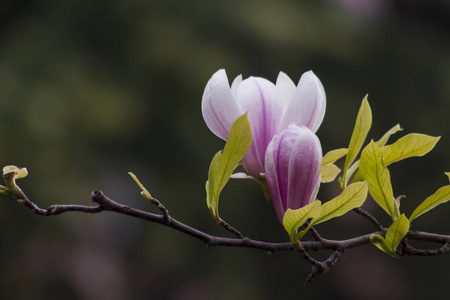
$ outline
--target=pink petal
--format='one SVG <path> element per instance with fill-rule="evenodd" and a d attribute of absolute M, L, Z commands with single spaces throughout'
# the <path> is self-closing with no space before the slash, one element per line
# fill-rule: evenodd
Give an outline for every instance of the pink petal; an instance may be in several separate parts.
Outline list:
<path fill-rule="evenodd" d="M 209 129 L 217 136 L 224 140 L 228 138 L 229 131 L 233 122 L 242 114 L 232 94 L 225 70 L 221 69 L 214 74 L 207 84 L 204 91 L 202 101 L 202 115 Z"/>
<path fill-rule="evenodd" d="M 269 145 L 266 152 L 265 161 L 265 171 L 266 181 L 270 194 L 271 200 L 274 206 L 275 211 L 279 220 L 281 221 L 284 215 L 285 211 L 282 201 L 281 192 L 279 188 L 280 186 L 274 157 L 275 145 L 273 144 L 277 143 L 277 137 L 276 135 Z"/>
<path fill-rule="evenodd" d="M 306 127 L 299 127 L 302 129 L 298 133 L 296 142 L 292 150 L 289 162 L 289 175 L 287 203 L 287 208 L 296 209 L 300 208 L 310 203 L 311 199 L 317 195 L 318 187 L 318 180 L 320 183 L 320 174 L 322 158 L 322 152 L 320 142 L 316 135 Z M 291 128 L 291 124 L 287 131 Z"/>
<path fill-rule="evenodd" d="M 266 149 L 276 132 L 282 113 L 282 106 L 275 98 L 275 88 L 274 84 L 265 79 L 261 78 L 250 77 L 242 82 L 239 86 L 237 92 L 237 102 L 242 112 L 248 111 L 248 117 L 251 125 L 253 137 L 252 143 L 248 151 L 243 160 L 243 164 L 247 171 L 254 177 L 259 178 L 260 174 L 264 172 L 264 162 Z"/>
<path fill-rule="evenodd" d="M 297 209 L 306 205 L 316 197 L 320 181 L 320 172 L 322 157 L 320 142 L 316 136 L 308 128 L 292 124 L 279 135 L 275 137 L 268 147 L 265 158 L 265 175 L 267 184 L 277 216 L 281 223 L 285 212 L 288 208 Z"/>
<path fill-rule="evenodd" d="M 294 122 L 298 126 L 302 125 L 308 127 L 311 131 L 316 132 L 323 120 L 326 107 L 326 98 L 324 89 L 320 81 L 312 71 L 308 71 L 303 74 L 300 80 L 295 93 L 283 117 L 281 124 L 280 130 L 287 127 L 290 123 Z"/>

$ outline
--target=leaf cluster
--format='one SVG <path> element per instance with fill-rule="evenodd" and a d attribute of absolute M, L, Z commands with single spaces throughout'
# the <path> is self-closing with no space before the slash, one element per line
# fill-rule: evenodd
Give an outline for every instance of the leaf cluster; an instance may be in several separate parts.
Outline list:
<path fill-rule="evenodd" d="M 283 225 L 289 236 L 292 244 L 298 249 L 302 248 L 300 241 L 309 230 L 314 226 L 345 214 L 352 210 L 359 209 L 365 202 L 369 193 L 373 199 L 392 219 L 392 223 L 386 231 L 385 237 L 373 234 L 370 241 L 381 250 L 393 256 L 397 256 L 396 248 L 409 231 L 410 223 L 416 218 L 424 214 L 437 206 L 450 200 L 450 185 L 439 188 L 436 192 L 421 203 L 408 218 L 400 211 L 400 199 L 405 196 L 395 196 L 392 185 L 388 166 L 408 158 L 423 156 L 433 149 L 440 138 L 416 133 L 407 134 L 393 143 L 388 145 L 390 137 L 403 129 L 397 124 L 389 130 L 377 141 L 372 140 L 364 146 L 372 124 L 372 112 L 366 95 L 362 101 L 348 147 L 329 151 L 323 156 L 321 171 L 321 183 L 329 183 L 337 180 L 342 193 L 327 202 L 316 200 L 301 208 L 293 210 L 288 208 L 283 219 Z M 210 165 L 208 181 L 206 182 L 207 204 L 212 215 L 217 222 L 222 223 L 218 210 L 219 196 L 230 177 L 239 178 L 249 178 L 241 174 L 232 174 L 244 156 L 251 143 L 252 137 L 250 125 L 246 113 L 236 120 L 231 129 L 228 140 L 223 151 L 219 151 L 214 157 Z M 334 163 L 345 156 L 345 162 L 342 170 Z M 261 180 L 261 184 L 266 195 L 265 181 Z"/>

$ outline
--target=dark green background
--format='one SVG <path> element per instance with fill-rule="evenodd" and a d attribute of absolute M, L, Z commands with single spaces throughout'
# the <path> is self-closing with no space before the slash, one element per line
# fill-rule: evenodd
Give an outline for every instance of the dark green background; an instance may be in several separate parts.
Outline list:
<path fill-rule="evenodd" d="M 448 181 L 442 172 L 450 171 L 450 127 L 448 121 L 450 106 L 450 6 L 449 1 L 358 1 L 274 1 L 213 1 L 167 0 L 161 1 L 115 0 L 23 1 L 7 0 L 0 3 L 0 165 L 14 164 L 28 168 L 30 175 L 19 182 L 30 198 L 43 207 L 58 203 L 90 204 L 90 192 L 98 188 L 114 199 L 145 210 L 155 211 L 139 194 L 139 190 L 126 172 L 133 171 L 157 198 L 163 202 L 175 218 L 211 234 L 229 236 L 212 221 L 206 206 L 204 186 L 211 157 L 225 144 L 208 130 L 201 116 L 200 104 L 204 86 L 215 71 L 224 67 L 231 79 L 240 74 L 262 76 L 274 82 L 280 69 L 297 82 L 303 72 L 312 69 L 322 81 L 327 95 L 327 110 L 324 122 L 318 132 L 324 151 L 347 146 L 361 100 L 368 93 L 374 116 L 370 137 L 377 139 L 398 122 L 405 129 L 395 139 L 411 131 L 443 137 L 429 156 L 399 163 L 391 167 L 395 195 L 407 194 L 401 206 L 407 216 L 426 197 Z M 256 249 L 208 248 L 201 242 L 161 226 L 110 213 L 91 215 L 76 213 L 47 218 L 35 215 L 6 196 L 0 198 L 0 299 L 384 299 L 437 299 L 448 287 L 450 254 L 441 257 L 392 259 L 369 244 L 346 252 L 331 271 L 307 287 L 303 283 L 311 268 L 297 254 L 289 252 L 267 254 Z M 269 241 L 288 241 L 287 236 L 257 184 L 246 181 L 231 181 L 223 193 L 220 205 L 222 217 L 251 238 Z M 344 239 L 374 230 L 361 216 L 351 214 L 316 227 L 327 238 Z M 414 221 L 414 229 L 450 234 L 448 203 Z M 319 198 L 327 201 L 338 193 L 337 183 L 322 185 Z M 388 217 L 369 200 L 364 207 L 389 226 Z"/>

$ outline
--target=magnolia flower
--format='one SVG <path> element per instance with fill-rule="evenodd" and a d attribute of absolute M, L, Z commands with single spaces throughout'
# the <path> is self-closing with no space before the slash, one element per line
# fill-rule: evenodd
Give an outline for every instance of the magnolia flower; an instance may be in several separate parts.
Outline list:
<path fill-rule="evenodd" d="M 316 135 L 306 127 L 291 124 L 279 135 L 275 136 L 269 145 L 265 157 L 265 174 L 267 186 L 278 218 L 282 224 L 284 214 L 287 209 L 297 209 L 306 205 L 315 200 L 320 183 L 320 174 L 322 159 L 322 151 L 320 142 Z"/>
<path fill-rule="evenodd" d="M 267 147 L 274 136 L 284 130 L 291 123 L 308 127 L 311 131 L 316 132 L 323 120 L 326 104 L 325 94 L 322 84 L 311 70 L 303 74 L 297 86 L 292 81 L 285 73 L 280 72 L 275 85 L 264 78 L 252 77 L 242 80 L 241 74 L 235 78 L 230 87 L 225 70 L 222 69 L 216 72 L 208 82 L 205 89 L 202 100 L 202 113 L 207 126 L 212 132 L 223 140 L 227 140 L 231 126 L 236 119 L 247 111 L 253 135 L 252 143 L 242 162 L 249 174 L 256 178 L 260 178 L 264 172 L 265 155 Z"/>

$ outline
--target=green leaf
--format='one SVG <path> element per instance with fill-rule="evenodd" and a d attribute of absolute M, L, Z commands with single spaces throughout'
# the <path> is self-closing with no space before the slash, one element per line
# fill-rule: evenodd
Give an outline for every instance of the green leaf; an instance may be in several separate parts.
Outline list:
<path fill-rule="evenodd" d="M 298 241 L 297 232 L 298 228 L 302 226 L 308 219 L 316 217 L 320 215 L 321 211 L 321 203 L 318 199 L 301 208 L 295 210 L 289 209 L 285 212 L 283 219 L 283 225 L 285 229 L 289 235 L 293 244 Z"/>
<path fill-rule="evenodd" d="M 352 184 L 345 188 L 343 192 L 338 196 L 327 202 L 323 204 L 320 216 L 319 216 L 311 221 L 311 226 L 327 221 L 333 218 L 341 216 L 353 209 L 362 206 L 365 201 L 367 197 L 368 188 L 366 182 L 358 182 Z"/>
<path fill-rule="evenodd" d="M 264 194 L 266 198 L 269 202 L 272 202 L 270 194 L 268 187 L 267 182 L 265 178 L 261 178 L 260 183 Z"/>
<path fill-rule="evenodd" d="M 408 232 L 410 227 L 410 223 L 404 214 L 403 214 L 397 218 L 389 228 L 386 233 L 386 239 L 379 235 L 372 235 L 370 239 L 373 244 L 383 251 L 393 256 L 397 257 L 399 256 L 396 251 L 396 249 L 402 240 Z"/>
<path fill-rule="evenodd" d="M 394 251 L 395 251 L 397 247 L 408 231 L 410 226 L 410 224 L 408 220 L 404 214 L 403 214 L 399 216 L 389 228 L 386 234 L 386 238 L 385 239 L 388 246 Z"/>
<path fill-rule="evenodd" d="M 391 135 L 395 134 L 396 132 L 404 130 L 399 126 L 401 125 L 397 124 L 384 134 L 381 138 L 381 139 L 374 143 L 380 148 L 386 145 L 387 142 Z"/>
<path fill-rule="evenodd" d="M 439 141 L 440 137 L 432 137 L 427 135 L 421 134 L 409 134 L 401 138 L 394 143 L 390 145 L 382 147 L 381 150 L 384 160 L 386 166 L 392 163 L 397 162 L 404 159 L 415 156 L 422 156 L 432 150 L 438 141 Z"/>
<path fill-rule="evenodd" d="M 345 187 L 349 177 L 348 173 L 348 169 L 355 159 L 359 153 L 361 149 L 369 131 L 372 123 L 372 115 L 370 107 L 366 96 L 363 100 L 358 113 L 355 125 L 349 145 L 343 171 L 343 182 Z"/>
<path fill-rule="evenodd" d="M 141 195 L 147 199 L 149 200 L 153 200 L 154 199 L 148 191 L 141 183 L 138 179 L 132 172 L 128 172 L 128 173 L 133 179 L 136 183 L 141 189 L 142 190 Z"/>
<path fill-rule="evenodd" d="M 246 153 L 251 144 L 252 138 L 251 128 L 248 119 L 247 113 L 245 113 L 234 122 L 230 130 L 227 142 L 222 153 L 220 150 L 213 158 L 210 166 L 208 180 L 206 183 L 207 205 L 213 216 L 217 221 L 220 220 L 218 209 L 219 196 L 222 190 L 228 181 L 233 172 Z"/>
<path fill-rule="evenodd" d="M 342 148 L 338 149 L 332 150 L 325 154 L 325 155 L 322 160 L 322 165 L 325 165 L 333 163 L 347 154 L 348 150 L 347 148 Z"/>
<path fill-rule="evenodd" d="M 390 255 L 394 256 L 398 256 L 396 252 L 391 250 L 387 245 L 385 241 L 384 237 L 381 236 L 376 234 L 372 234 L 374 235 L 371 235 L 370 240 L 372 243 L 382 251 Z"/>
<path fill-rule="evenodd" d="M 335 164 L 331 163 L 330 164 L 322 165 L 320 174 L 321 176 L 321 182 L 324 183 L 332 182 L 340 172 L 341 171 Z"/>
<path fill-rule="evenodd" d="M 390 173 L 383 163 L 382 156 L 380 149 L 379 149 L 372 140 L 362 152 L 359 167 L 362 176 L 364 180 L 367 180 L 369 191 L 375 201 L 395 220 L 398 216 L 398 212 L 394 206 L 394 199 L 390 176 Z"/>
<path fill-rule="evenodd" d="M 384 146 L 387 142 L 391 135 L 395 134 L 396 132 L 404 130 L 400 127 L 399 123 L 397 125 L 393 127 L 382 136 L 379 140 L 375 142 L 375 145 L 380 148 Z M 352 184 L 354 182 L 360 181 L 362 178 L 359 168 L 352 180 Z M 359 161 L 354 163 L 351 167 L 349 171 L 349 177 L 353 173 L 355 169 L 359 167 Z"/>
<path fill-rule="evenodd" d="M 409 219 L 411 223 L 414 219 L 427 212 L 439 205 L 448 202 L 450 199 L 450 185 L 448 185 L 440 188 L 432 195 L 427 198 L 414 210 Z"/>

